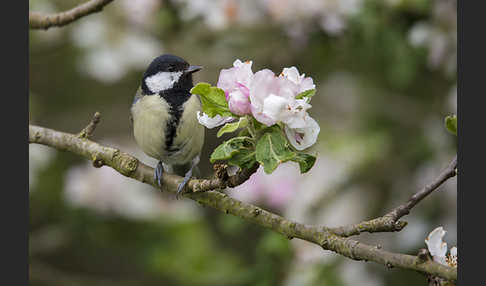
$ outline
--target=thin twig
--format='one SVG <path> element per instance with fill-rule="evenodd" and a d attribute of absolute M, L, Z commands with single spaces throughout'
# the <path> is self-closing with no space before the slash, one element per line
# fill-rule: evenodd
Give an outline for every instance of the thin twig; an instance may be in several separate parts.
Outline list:
<path fill-rule="evenodd" d="M 100 121 L 101 114 L 99 112 L 95 112 L 95 113 L 89 124 L 78 134 L 78 137 L 83 138 L 89 139 L 92 135 L 97 125 Z"/>
<path fill-rule="evenodd" d="M 330 250 L 347 257 L 356 260 L 374 261 L 390 268 L 397 267 L 414 270 L 442 277 L 451 280 L 457 280 L 457 269 L 440 264 L 433 261 L 422 261 L 416 256 L 389 252 L 370 245 L 336 235 L 324 227 L 306 225 L 292 221 L 262 209 L 256 206 L 236 200 L 223 193 L 215 191 L 198 192 L 185 193 L 184 196 L 225 213 L 231 214 L 269 229 L 288 237 L 302 239 L 321 246 L 325 250 Z M 29 143 L 43 144 L 61 150 L 70 152 L 111 167 L 123 175 L 151 185 L 157 187 L 156 183 L 153 178 L 154 169 L 142 163 L 134 157 L 119 150 L 101 145 L 88 139 L 82 139 L 75 135 L 33 125 L 29 125 Z M 188 184 L 189 190 L 195 190 L 209 188 L 217 189 L 232 184 L 237 185 L 245 181 L 256 170 L 256 166 L 253 169 L 241 172 L 233 177 L 204 180 L 192 179 Z M 176 192 L 178 184 L 184 179 L 179 176 L 163 173 L 163 184 L 170 192 Z"/>
<path fill-rule="evenodd" d="M 437 178 L 412 196 L 407 202 L 397 207 L 385 215 L 368 221 L 364 221 L 356 224 L 333 228 L 328 230 L 340 236 L 346 237 L 359 234 L 363 232 L 393 232 L 402 230 L 407 224 L 407 222 L 398 220 L 411 212 L 409 211 L 422 200 L 430 194 L 446 181 L 450 178 L 456 176 L 457 155 L 449 164 L 440 174 Z"/>
<path fill-rule="evenodd" d="M 68 24 L 78 19 L 93 13 L 99 12 L 108 4 L 114 0 L 91 0 L 67 11 L 62 12 L 53 14 L 47 15 L 37 12 L 29 12 L 29 25 L 30 29 L 44 29 L 46 30 L 51 27 L 60 27 Z"/>
<path fill-rule="evenodd" d="M 457 154 L 449 164 L 448 167 L 442 171 L 440 175 L 431 183 L 427 185 L 421 190 L 415 194 L 404 204 L 399 206 L 389 213 L 395 221 L 399 219 L 405 215 L 409 214 L 411 209 L 422 200 L 431 193 L 435 190 L 447 180 L 452 177 L 456 176 L 457 158 Z"/>

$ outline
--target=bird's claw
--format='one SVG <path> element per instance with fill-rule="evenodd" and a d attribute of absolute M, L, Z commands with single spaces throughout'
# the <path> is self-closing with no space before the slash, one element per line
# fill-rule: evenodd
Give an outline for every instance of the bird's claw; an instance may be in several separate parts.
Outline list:
<path fill-rule="evenodd" d="M 182 182 L 178 185 L 178 187 L 176 195 L 176 199 L 179 199 L 180 196 L 183 192 L 186 182 L 184 181 Z"/>
<path fill-rule="evenodd" d="M 162 186 L 163 168 L 162 163 L 160 160 L 155 169 L 154 176 L 154 181 L 157 182 L 158 186 L 160 187 Z"/>
<path fill-rule="evenodd" d="M 178 186 L 177 192 L 176 195 L 176 199 L 178 199 L 183 192 L 184 188 L 192 176 L 192 167 L 185 175 L 183 180 Z"/>

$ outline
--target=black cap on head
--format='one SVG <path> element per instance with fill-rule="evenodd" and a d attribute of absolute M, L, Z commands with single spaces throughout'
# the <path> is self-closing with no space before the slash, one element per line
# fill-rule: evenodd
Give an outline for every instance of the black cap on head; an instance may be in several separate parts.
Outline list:
<path fill-rule="evenodd" d="M 156 58 L 152 61 L 147 69 L 144 74 L 144 78 L 156 74 L 161 71 L 170 72 L 174 72 L 183 71 L 187 69 L 189 65 L 185 60 L 177 56 L 169 54 L 165 54 Z"/>
<path fill-rule="evenodd" d="M 145 94 L 150 94 L 159 93 L 163 91 L 174 89 L 180 89 L 189 90 L 193 87 L 192 78 L 192 73 L 199 71 L 203 67 L 199 66 L 191 66 L 183 59 L 177 56 L 169 54 L 164 54 L 154 59 L 150 64 L 144 74 L 142 80 L 142 89 Z M 163 82 L 159 88 L 161 89 L 148 88 L 146 80 L 161 72 L 174 73 L 173 75 L 161 76 L 161 80 L 174 80 L 169 84 Z"/>

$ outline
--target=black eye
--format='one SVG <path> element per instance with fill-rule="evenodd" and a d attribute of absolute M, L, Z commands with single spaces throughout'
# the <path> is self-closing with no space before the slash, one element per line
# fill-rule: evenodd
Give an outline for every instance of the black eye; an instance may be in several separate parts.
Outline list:
<path fill-rule="evenodd" d="M 176 71 L 176 65 L 171 64 L 171 65 L 168 66 L 168 71 L 172 72 Z"/>

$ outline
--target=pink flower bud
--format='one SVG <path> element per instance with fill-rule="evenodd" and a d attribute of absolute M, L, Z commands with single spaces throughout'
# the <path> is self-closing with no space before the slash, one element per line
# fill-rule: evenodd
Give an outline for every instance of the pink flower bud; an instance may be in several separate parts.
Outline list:
<path fill-rule="evenodd" d="M 241 116 L 252 113 L 251 112 L 251 106 L 248 94 L 243 93 L 240 89 L 239 89 L 230 93 L 228 97 L 229 99 L 228 103 L 230 111 L 235 114 Z"/>

